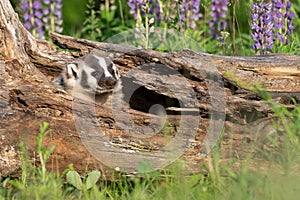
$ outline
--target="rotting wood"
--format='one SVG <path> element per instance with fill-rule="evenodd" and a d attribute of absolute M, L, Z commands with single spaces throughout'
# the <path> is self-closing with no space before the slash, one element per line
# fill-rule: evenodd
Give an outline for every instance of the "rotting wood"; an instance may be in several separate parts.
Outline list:
<path fill-rule="evenodd" d="M 182 158 L 188 165 L 187 173 L 202 171 L 200 163 L 206 159 L 199 155 L 203 150 L 202 142 L 206 136 L 207 128 L 212 121 L 209 117 L 210 113 L 215 109 L 216 114 L 221 111 L 213 107 L 210 103 L 220 101 L 221 94 L 217 94 L 213 99 L 209 94 L 208 87 L 219 92 L 221 88 L 226 94 L 226 107 L 220 109 L 226 109 L 225 134 L 222 142 L 221 155 L 232 155 L 229 151 L 237 152 L 240 158 L 253 151 L 251 147 L 252 137 L 255 131 L 248 130 L 244 135 L 245 125 L 255 124 L 259 127 L 260 122 L 264 123 L 272 118 L 272 112 L 267 103 L 258 95 L 252 91 L 253 83 L 263 86 L 270 92 L 276 100 L 285 104 L 288 109 L 294 107 L 288 99 L 293 96 L 298 102 L 299 84 L 299 56 L 289 55 L 278 55 L 243 57 L 230 57 L 214 55 L 187 50 L 177 53 L 165 53 L 114 44 L 95 42 L 52 33 L 51 37 L 53 42 L 62 48 L 79 51 L 74 53 L 59 51 L 48 42 L 35 40 L 25 29 L 14 12 L 8 0 L 1 0 L 0 5 L 0 47 L 1 51 L 0 60 L 0 161 L 0 176 L 11 176 L 20 172 L 20 162 L 18 156 L 18 143 L 22 141 L 26 144 L 32 156 L 35 149 L 35 137 L 38 131 L 39 123 L 43 121 L 49 122 L 52 132 L 51 137 L 46 138 L 45 145 L 55 145 L 56 149 L 48 165 L 48 169 L 62 171 L 73 162 L 75 169 L 83 173 L 88 165 L 88 169 L 100 169 L 108 179 L 113 171 L 106 167 L 88 152 L 81 139 L 74 123 L 74 112 L 78 113 L 84 117 L 87 113 L 72 107 L 72 96 L 58 88 L 51 82 L 60 72 L 66 63 L 96 49 L 105 55 L 112 56 L 115 62 L 121 70 L 123 78 L 130 80 L 137 86 L 143 86 L 130 102 L 130 115 L 134 124 L 146 126 L 153 119 L 159 118 L 145 113 L 150 106 L 157 103 L 164 104 L 166 99 L 174 103 L 166 106 L 168 110 L 174 112 L 168 115 L 169 131 L 169 136 L 174 136 L 178 128 L 179 118 L 178 113 L 183 112 L 193 115 L 193 112 L 189 113 L 188 109 L 182 110 L 176 103 L 176 98 L 173 93 L 165 89 L 163 79 L 155 85 L 151 84 L 154 80 L 150 77 L 144 79 L 147 75 L 139 66 L 150 63 L 151 66 L 164 65 L 180 73 L 169 75 L 179 87 L 175 87 L 177 91 L 184 96 L 189 94 L 184 86 L 179 85 L 182 78 L 192 86 L 200 113 L 198 133 L 195 137 L 189 138 L 190 144 Z M 93 117 L 108 136 L 110 145 L 127 150 L 151 152 L 158 151 L 167 141 L 163 132 L 148 140 L 132 137 L 132 132 L 140 130 L 132 128 L 130 133 L 126 133 L 117 127 L 110 109 L 95 104 L 96 110 Z M 120 122 L 122 127 L 129 126 L 127 119 L 123 117 Z M 220 76 L 224 83 L 215 80 L 214 75 Z M 95 121 L 91 121 L 93 127 L 97 125 Z M 125 151 L 124 155 L 131 153 Z M 154 99 L 149 99 L 149 95 Z"/>

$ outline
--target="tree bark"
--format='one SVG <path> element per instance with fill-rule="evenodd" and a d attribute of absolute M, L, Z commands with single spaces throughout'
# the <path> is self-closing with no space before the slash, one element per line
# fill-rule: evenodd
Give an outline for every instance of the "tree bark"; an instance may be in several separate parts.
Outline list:
<path fill-rule="evenodd" d="M 96 152 L 100 155 L 110 155 L 103 159 L 109 161 L 117 158 L 124 159 L 113 167 L 117 167 L 123 163 L 130 166 L 125 170 L 129 173 L 136 173 L 137 156 L 127 159 L 132 155 L 142 154 L 154 160 L 167 160 L 166 153 L 162 151 L 169 140 L 179 135 L 181 140 L 188 141 L 188 145 L 184 146 L 184 154 L 181 158 L 188 164 L 187 173 L 194 173 L 202 171 L 200 163 L 208 159 L 201 154 L 205 152 L 205 140 L 210 137 L 207 133 L 211 124 L 218 123 L 223 116 L 225 131 L 220 150 L 224 161 L 235 156 L 242 157 L 254 151 L 252 145 L 256 140 L 257 132 L 270 132 L 270 125 L 274 117 L 269 105 L 256 93 L 252 91 L 256 84 L 266 89 L 276 101 L 283 103 L 288 108 L 294 108 L 289 99 L 293 96 L 298 102 L 300 89 L 300 56 L 277 54 L 276 55 L 245 57 L 230 57 L 214 55 L 187 50 L 177 53 L 166 53 L 113 44 L 95 42 L 52 33 L 51 38 L 53 43 L 64 49 L 77 51 L 74 53 L 59 51 L 50 43 L 34 39 L 27 30 L 23 27 L 8 0 L 1 0 L 0 5 L 0 84 L 0 176 L 4 177 L 20 174 L 21 165 L 18 155 L 18 145 L 21 141 L 25 143 L 33 161 L 35 158 L 35 137 L 39 130 L 39 124 L 44 121 L 48 122 L 52 131 L 51 135 L 45 138 L 45 146 L 55 145 L 56 148 L 47 167 L 55 171 L 62 171 L 72 164 L 80 172 L 93 169 L 101 170 L 104 177 L 111 177 L 113 170 L 102 163 L 102 160 L 95 157 L 88 147 L 95 147 L 104 143 L 94 142 L 102 139 L 99 133 L 92 132 L 81 128 L 89 124 L 88 129 L 93 130 L 102 127 L 100 133 L 105 133 L 112 152 L 106 149 L 102 152 Z M 52 82 L 59 74 L 66 63 L 95 50 L 101 54 L 111 56 L 120 69 L 123 78 L 127 83 L 124 88 L 139 88 L 128 101 L 130 106 L 129 111 L 120 110 L 117 123 L 112 109 L 95 104 L 95 112 L 91 112 L 89 103 L 73 99 L 72 95 L 65 92 L 59 88 Z M 149 115 L 148 110 L 153 104 L 162 104 L 167 110 L 167 132 L 161 131 L 149 138 L 144 138 L 142 127 L 159 120 L 161 116 Z M 181 137 L 178 131 L 180 122 L 183 128 L 190 127 L 190 121 L 181 121 L 184 115 L 194 123 L 199 124 L 195 134 L 183 134 Z M 162 71 L 154 71 L 163 65 L 167 67 L 169 74 L 160 74 L 156 77 L 150 77 L 145 69 L 140 67 L 144 64 L 151 67 L 152 73 L 158 73 Z M 179 106 L 174 90 L 185 102 L 192 98 L 190 88 L 195 95 L 196 105 Z M 82 127 L 77 127 L 81 122 L 76 122 L 76 118 L 80 120 L 86 119 Z M 87 131 L 87 135 L 83 135 L 78 130 Z M 126 131 L 117 127 L 129 127 Z M 214 118 L 210 119 L 210 114 L 214 112 Z M 95 137 L 94 141 L 84 137 Z M 134 122 L 136 128 L 130 128 Z M 173 92 L 165 89 L 174 88 Z M 157 166 L 165 166 L 159 162 Z M 80 107 L 74 107 L 79 102 Z M 128 115 L 132 120 L 127 120 Z M 213 105 L 223 105 L 218 107 Z M 182 132 L 187 133 L 187 129 Z"/>

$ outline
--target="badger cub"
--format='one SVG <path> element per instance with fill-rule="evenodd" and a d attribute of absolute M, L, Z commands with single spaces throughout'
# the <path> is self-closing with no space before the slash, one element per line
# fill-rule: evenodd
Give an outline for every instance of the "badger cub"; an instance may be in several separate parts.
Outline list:
<path fill-rule="evenodd" d="M 118 69 L 110 59 L 106 57 L 102 57 L 98 55 L 93 54 L 89 54 L 81 59 L 79 59 L 72 63 L 68 63 L 65 68 L 62 72 L 59 77 L 55 82 L 68 92 L 73 92 L 73 96 L 81 99 L 91 101 L 95 100 L 96 103 L 102 104 L 107 103 L 109 97 L 113 91 L 120 91 L 121 89 L 120 77 Z"/>

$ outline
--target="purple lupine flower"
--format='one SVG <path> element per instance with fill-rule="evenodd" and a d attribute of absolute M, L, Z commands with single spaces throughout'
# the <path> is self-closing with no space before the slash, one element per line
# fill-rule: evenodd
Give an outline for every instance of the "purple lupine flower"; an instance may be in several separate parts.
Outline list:
<path fill-rule="evenodd" d="M 162 6 L 159 0 L 149 0 L 150 12 L 150 14 L 152 14 L 156 20 L 157 22 L 161 21 L 161 20 L 163 17 Z"/>
<path fill-rule="evenodd" d="M 251 35 L 254 41 L 254 43 L 251 47 L 251 49 L 256 50 L 261 50 L 263 54 L 267 54 L 272 49 L 274 40 L 274 35 L 273 30 L 274 26 L 273 19 L 272 7 L 272 3 L 264 2 L 264 0 L 260 0 L 260 6 L 258 3 L 254 3 L 252 7 L 253 12 L 251 16 L 253 21 L 250 26 L 253 31 Z"/>
<path fill-rule="evenodd" d="M 22 6 L 21 4 L 21 9 L 23 12 L 24 27 L 28 29 L 34 36 L 40 39 L 43 37 L 43 25 L 44 24 L 40 23 L 40 18 L 42 18 L 42 3 L 36 0 L 33 2 L 31 1 L 21 0 Z"/>
<path fill-rule="evenodd" d="M 160 1 L 158 0 L 129 0 L 128 3 L 128 5 L 130 9 L 130 13 L 133 14 L 135 20 L 136 19 L 137 19 L 139 12 L 143 17 L 145 14 L 149 14 L 156 19 L 154 20 L 158 22 L 163 18 L 163 14 Z M 144 8 L 148 6 L 149 10 L 145 12 Z"/>
<path fill-rule="evenodd" d="M 42 10 L 36 10 L 34 14 L 37 18 L 42 18 L 43 16 L 43 12 L 40 11 Z"/>
<path fill-rule="evenodd" d="M 144 0 L 129 0 L 128 3 L 128 5 L 130 9 L 130 14 L 132 14 L 133 15 L 135 20 L 136 20 L 138 16 L 138 12 L 142 12 L 142 7 L 146 5 L 146 1 Z"/>
<path fill-rule="evenodd" d="M 30 22 L 26 22 L 25 24 L 24 22 L 24 27 L 29 30 L 31 29 L 31 23 Z"/>
<path fill-rule="evenodd" d="M 179 18 L 179 24 L 180 26 L 184 25 L 184 28 L 195 28 L 196 26 L 196 21 L 200 19 L 201 16 L 200 11 L 200 6 L 201 0 L 183 0 L 179 7 L 180 11 Z"/>
<path fill-rule="evenodd" d="M 38 1 L 37 0 L 33 2 L 33 8 L 37 10 L 41 9 L 42 8 L 42 4 Z"/>
<path fill-rule="evenodd" d="M 45 8 L 43 11 L 43 15 L 47 16 L 50 12 L 50 9 L 49 8 Z"/>
<path fill-rule="evenodd" d="M 292 21 L 295 16 L 295 14 L 291 11 L 290 10 L 292 6 L 292 3 L 290 1 L 286 0 L 285 3 L 285 10 L 284 17 L 286 20 L 286 24 L 285 31 L 286 29 L 285 41 L 287 45 L 289 42 L 289 41 L 288 37 L 295 28 L 292 24 Z"/>
<path fill-rule="evenodd" d="M 44 38 L 45 32 L 54 31 L 58 32 L 62 32 L 62 15 L 61 11 L 62 5 L 62 1 L 60 0 L 25 0 L 21 0 L 21 9 L 23 13 L 24 27 L 30 31 L 34 36 L 40 39 Z"/>
<path fill-rule="evenodd" d="M 260 0 L 260 7 L 256 2 L 252 7 L 253 10 L 252 17 L 253 22 L 251 23 L 251 27 L 253 31 L 252 36 L 255 42 L 251 48 L 257 50 L 261 49 L 264 54 L 269 52 L 267 51 L 272 48 L 274 40 L 278 39 L 279 43 L 283 43 L 288 44 L 289 42 L 289 36 L 294 28 L 292 24 L 292 20 L 296 15 L 290 10 L 292 5 L 289 0 L 272 0 L 272 2 L 265 2 L 262 0 Z"/>
<path fill-rule="evenodd" d="M 229 0 L 212 0 L 212 11 L 211 13 L 212 19 L 209 23 L 209 25 L 211 33 L 212 38 L 216 38 L 220 36 L 221 31 L 225 29 L 227 25 L 226 18 L 228 8 Z"/>
<path fill-rule="evenodd" d="M 45 20 L 49 21 L 48 22 L 46 27 L 45 25 L 47 31 L 51 31 L 61 33 L 63 29 L 62 26 L 63 21 L 62 20 L 62 0 L 44 0 L 44 4 L 49 8 L 48 13 L 48 15 L 45 15 Z M 47 11 L 46 12 L 47 14 Z"/>
<path fill-rule="evenodd" d="M 284 25 L 284 20 L 282 11 L 285 6 L 282 0 L 272 0 L 273 8 L 273 18 L 275 25 L 275 26 L 277 33 L 275 34 L 276 38 L 278 38 L 281 43 L 284 43 L 284 37 L 282 31 L 282 29 Z"/>
<path fill-rule="evenodd" d="M 51 0 L 45 0 L 42 2 L 46 5 L 50 4 L 51 2 Z"/>

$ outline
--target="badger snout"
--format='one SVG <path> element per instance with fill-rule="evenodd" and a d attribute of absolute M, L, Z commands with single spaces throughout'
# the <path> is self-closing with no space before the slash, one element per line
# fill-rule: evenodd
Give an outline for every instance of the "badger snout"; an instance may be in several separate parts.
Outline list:
<path fill-rule="evenodd" d="M 105 77 L 104 79 L 99 82 L 98 83 L 99 86 L 104 89 L 111 89 L 115 87 L 117 83 L 117 80 L 115 78 L 111 77 Z"/>

